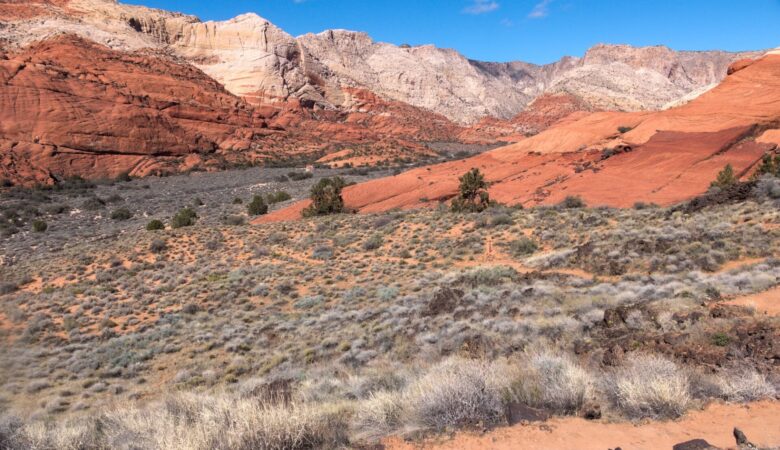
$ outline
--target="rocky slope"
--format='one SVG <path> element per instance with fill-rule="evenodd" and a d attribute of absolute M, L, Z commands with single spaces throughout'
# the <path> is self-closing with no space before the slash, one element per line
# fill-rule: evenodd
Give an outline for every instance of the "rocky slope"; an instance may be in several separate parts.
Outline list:
<path fill-rule="evenodd" d="M 452 140 L 462 130 L 445 118 L 398 102 L 388 102 L 364 91 L 352 90 L 344 92 L 346 107 L 341 111 L 314 112 L 293 101 L 256 107 L 228 92 L 218 83 L 191 65 L 155 52 L 113 50 L 74 35 L 61 35 L 6 54 L 0 53 L 0 178 L 18 184 L 50 183 L 68 177 L 109 178 L 125 173 L 136 176 L 196 169 L 220 168 L 230 164 L 255 164 L 270 160 L 278 162 L 300 158 L 310 161 L 347 148 L 373 157 L 375 162 L 399 158 L 413 159 L 432 154 L 419 142 Z"/>
<path fill-rule="evenodd" d="M 557 62 L 542 66 L 520 62 L 490 63 L 469 60 L 454 50 L 425 46 L 407 48 L 375 42 L 365 33 L 336 30 L 294 38 L 256 14 L 246 14 L 224 22 L 201 22 L 194 17 L 116 3 L 111 0 L 38 0 L 28 4 L 27 12 L 20 12 L 17 3 L 0 2 L 5 8 L 15 8 L 17 12 L 5 11 L 10 21 L 0 32 L 0 36 L 17 45 L 49 35 L 64 32 L 75 33 L 116 49 L 158 48 L 187 59 L 226 87 L 230 92 L 256 102 L 299 100 L 305 105 L 326 109 L 341 108 L 345 101 L 343 87 L 362 88 L 389 99 L 406 103 L 441 114 L 459 123 L 475 123 L 486 115 L 509 120 L 543 93 L 567 93 L 580 98 L 591 108 L 633 111 L 658 108 L 720 81 L 733 60 L 756 54 L 734 54 L 722 52 L 676 52 L 664 47 L 636 48 L 618 45 L 593 47 L 583 58 L 566 57 Z"/>
<path fill-rule="evenodd" d="M 744 176 L 768 152 L 776 150 L 780 142 L 780 55 L 772 52 L 749 64 L 741 63 L 720 85 L 685 105 L 659 112 L 575 112 L 539 134 L 511 145 L 467 159 L 414 170 L 391 178 L 376 180 L 345 189 L 345 200 L 348 206 L 364 212 L 421 206 L 451 199 L 457 193 L 458 177 L 474 166 L 481 169 L 490 183 L 490 197 L 502 203 L 527 205 L 554 204 L 571 195 L 581 196 L 588 204 L 627 207 L 638 201 L 669 205 L 703 193 L 725 164 L 731 164 L 737 175 Z M 282 220 L 298 217 L 305 204 L 299 204 L 263 219 Z"/>

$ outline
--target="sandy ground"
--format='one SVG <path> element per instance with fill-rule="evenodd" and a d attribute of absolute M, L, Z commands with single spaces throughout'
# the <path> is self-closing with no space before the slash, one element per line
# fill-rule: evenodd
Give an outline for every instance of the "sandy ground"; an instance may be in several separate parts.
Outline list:
<path fill-rule="evenodd" d="M 780 287 L 778 287 L 764 292 L 739 298 L 725 302 L 727 304 L 751 307 L 755 308 L 757 313 L 766 315 L 775 316 L 780 315 Z M 780 421 L 779 419 L 778 427 L 780 427 Z"/>
<path fill-rule="evenodd" d="M 723 448 L 735 448 L 733 428 L 738 427 L 745 433 L 751 442 L 761 447 L 780 447 L 780 402 L 765 401 L 747 405 L 712 404 L 704 410 L 690 413 L 678 421 L 662 422 L 652 422 L 644 424 L 591 422 L 580 418 L 555 418 L 541 424 L 521 425 L 497 429 L 481 435 L 469 434 L 459 434 L 449 440 L 408 443 L 396 437 L 386 442 L 388 449 L 395 450 L 429 449 L 454 450 L 535 450 L 539 449 L 552 450 L 604 450 L 619 447 L 628 450 L 646 450 L 670 449 L 676 444 L 694 439 L 705 439 L 712 445 Z"/>

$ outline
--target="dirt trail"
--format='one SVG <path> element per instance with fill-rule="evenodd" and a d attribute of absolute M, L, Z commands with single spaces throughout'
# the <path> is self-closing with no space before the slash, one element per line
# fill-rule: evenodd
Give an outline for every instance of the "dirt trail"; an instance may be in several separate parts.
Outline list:
<path fill-rule="evenodd" d="M 738 298 L 724 302 L 725 304 L 749 307 L 754 307 L 759 314 L 774 316 L 780 316 L 780 287 L 776 287 L 767 291 Z"/>
<path fill-rule="evenodd" d="M 735 448 L 735 442 L 732 432 L 734 427 L 740 428 L 752 442 L 760 447 L 780 447 L 780 402 L 763 401 L 748 405 L 713 404 L 702 411 L 695 411 L 677 421 L 663 422 L 652 422 L 645 424 L 591 422 L 580 418 L 556 418 L 542 424 L 520 425 L 497 429 L 481 435 L 458 434 L 453 439 L 420 443 L 408 443 L 398 438 L 388 440 L 385 447 L 391 450 L 435 449 L 448 450 L 538 450 L 571 450 L 604 450 L 618 447 L 634 450 L 651 450 L 670 449 L 676 444 L 694 439 L 704 439 L 714 446 L 724 448 Z"/>

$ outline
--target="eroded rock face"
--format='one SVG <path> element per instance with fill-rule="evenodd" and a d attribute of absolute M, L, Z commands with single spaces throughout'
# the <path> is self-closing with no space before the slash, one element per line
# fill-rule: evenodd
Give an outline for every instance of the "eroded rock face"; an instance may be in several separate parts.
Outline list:
<path fill-rule="evenodd" d="M 386 101 L 367 91 L 349 89 L 342 91 L 346 105 L 340 110 L 315 112 L 302 106 L 299 101 L 259 105 L 252 105 L 225 90 L 221 85 L 190 64 L 150 51 L 116 51 L 76 36 L 62 35 L 5 55 L 0 55 L 0 178 L 19 184 L 50 183 L 66 177 L 109 178 L 125 173 L 136 176 L 193 169 L 218 168 L 231 163 L 261 163 L 266 159 L 281 160 L 302 157 L 315 160 L 322 153 L 347 151 L 326 161 L 338 165 L 355 159 L 348 151 L 358 151 L 370 163 L 398 158 L 415 159 L 433 153 L 420 142 L 453 140 L 463 130 L 443 117 L 402 103 Z"/>
<path fill-rule="evenodd" d="M 76 37 L 64 36 L 35 45 L 0 62 L 0 134 L 3 150 L 2 176 L 19 181 L 49 182 L 52 176 L 86 175 L 91 177 L 114 176 L 126 171 L 141 175 L 153 170 L 155 158 L 171 160 L 192 155 L 206 155 L 247 140 L 241 130 L 258 126 L 261 121 L 243 101 L 227 92 L 220 85 L 192 66 L 154 56 L 137 53 L 116 52 Z M 122 158 L 99 158 L 112 155 Z"/>
<path fill-rule="evenodd" d="M 34 40 L 64 32 L 76 34 L 116 49 L 127 50 L 150 48 L 172 52 L 189 61 L 222 84 L 232 93 L 255 103 L 296 99 L 306 106 L 322 109 L 336 109 L 344 106 L 343 88 L 362 88 L 389 99 L 432 111 L 462 124 L 474 123 L 487 116 L 510 120 L 542 94 L 569 94 L 579 98 L 590 108 L 629 111 L 656 109 L 690 95 L 700 93 L 723 78 L 730 63 L 738 59 L 758 55 L 717 52 L 676 52 L 664 47 L 595 46 L 582 58 L 566 57 L 555 63 L 542 66 L 520 62 L 494 63 L 472 61 L 455 51 L 428 46 L 406 48 L 374 41 L 365 33 L 336 30 L 294 38 L 256 14 L 246 14 L 224 22 L 201 22 L 193 17 L 141 7 L 124 5 L 110 0 L 61 0 L 49 2 L 40 0 L 20 14 L 17 3 L 1 3 L 17 12 L 0 10 L 12 23 L 0 31 L 0 36 L 15 45 L 25 45 Z"/>

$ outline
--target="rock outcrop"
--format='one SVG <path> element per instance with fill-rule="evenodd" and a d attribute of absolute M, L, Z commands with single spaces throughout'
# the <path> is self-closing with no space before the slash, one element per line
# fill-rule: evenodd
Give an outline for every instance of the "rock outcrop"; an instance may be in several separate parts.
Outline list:
<path fill-rule="evenodd" d="M 462 130 L 444 117 L 400 103 L 386 101 L 368 92 L 353 89 L 344 91 L 345 107 L 339 111 L 313 112 L 295 101 L 270 105 L 252 105 L 225 90 L 221 85 L 196 68 L 182 60 L 147 51 L 117 51 L 73 35 L 60 35 L 0 57 L 0 178 L 19 184 L 51 183 L 67 177 L 110 178 L 125 173 L 137 176 L 194 169 L 220 168 L 230 164 L 258 164 L 267 160 L 280 161 L 304 158 L 311 161 L 329 153 L 350 149 L 373 162 L 396 159 L 415 159 L 433 154 L 420 142 L 453 140 Z M 344 156 L 333 161 L 350 160 Z"/>
<path fill-rule="evenodd" d="M 375 180 L 345 189 L 346 206 L 364 212 L 376 212 L 399 208 L 425 206 L 422 193 L 433 204 L 451 199 L 457 193 L 458 177 L 471 168 L 478 167 L 491 184 L 490 197 L 502 203 L 527 205 L 554 204 L 571 195 L 580 196 L 590 205 L 630 206 L 639 201 L 669 205 L 703 193 L 725 164 L 731 164 L 738 176 L 746 175 L 765 153 L 777 149 L 777 138 L 780 121 L 780 55 L 770 53 L 726 78 L 720 85 L 687 104 L 661 112 L 575 112 L 537 135 L 508 146 L 467 159 L 413 170 L 391 178 Z M 262 220 L 281 220 L 297 218 L 304 203 L 273 214 Z"/>

